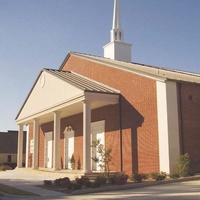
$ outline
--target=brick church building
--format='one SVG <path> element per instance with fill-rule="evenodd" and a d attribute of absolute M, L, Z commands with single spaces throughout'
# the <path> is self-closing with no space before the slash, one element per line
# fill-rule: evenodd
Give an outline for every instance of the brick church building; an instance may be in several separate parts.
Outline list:
<path fill-rule="evenodd" d="M 26 155 L 26 167 L 35 169 L 40 168 L 49 168 L 53 170 L 71 169 L 70 158 L 74 155 L 76 169 L 81 170 L 84 174 L 100 170 L 98 164 L 92 161 L 91 157 L 96 155 L 96 149 L 91 147 L 91 142 L 98 139 L 107 148 L 112 148 L 113 164 L 112 170 L 123 171 L 129 174 L 136 172 L 146 173 L 163 171 L 169 173 L 174 172 L 179 154 L 190 153 L 192 168 L 197 171 L 200 169 L 200 75 L 195 73 L 169 69 L 152 66 L 131 62 L 131 45 L 124 42 L 123 31 L 120 24 L 119 9 L 119 0 L 115 0 L 114 9 L 113 24 L 110 43 L 104 46 L 104 57 L 100 57 L 81 53 L 71 52 L 67 55 L 61 66 L 57 69 L 43 69 L 38 76 L 16 118 L 16 122 L 19 126 L 18 151 L 18 167 L 22 167 L 22 156 L 23 134 L 24 127 L 27 126 Z"/>

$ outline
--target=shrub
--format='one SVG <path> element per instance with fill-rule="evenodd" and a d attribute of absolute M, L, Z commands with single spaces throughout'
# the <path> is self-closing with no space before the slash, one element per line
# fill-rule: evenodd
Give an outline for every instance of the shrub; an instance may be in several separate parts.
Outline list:
<path fill-rule="evenodd" d="M 72 184 L 71 183 L 70 179 L 67 177 L 63 178 L 55 179 L 54 181 L 54 185 L 58 187 L 62 187 L 65 188 L 66 187 L 70 189 Z"/>
<path fill-rule="evenodd" d="M 108 182 L 112 184 L 116 184 L 117 177 L 115 176 L 117 175 L 111 175 L 110 177 L 109 175 Z"/>
<path fill-rule="evenodd" d="M 66 177 L 62 179 L 62 186 L 64 187 L 68 187 L 66 188 L 71 189 L 72 185 L 71 180 L 67 177 Z"/>
<path fill-rule="evenodd" d="M 190 157 L 188 153 L 187 153 L 183 155 L 180 155 L 178 159 L 177 171 L 180 177 L 185 177 L 190 176 L 191 172 L 190 159 Z"/>
<path fill-rule="evenodd" d="M 44 180 L 43 182 L 44 186 L 52 186 L 53 184 L 51 180 Z"/>
<path fill-rule="evenodd" d="M 92 188 L 96 188 L 100 187 L 99 183 L 96 182 L 92 182 L 91 185 Z"/>
<path fill-rule="evenodd" d="M 124 173 L 119 173 L 117 174 L 116 174 L 112 176 L 109 177 L 109 182 L 112 184 L 116 184 L 121 185 L 126 184 L 128 179 L 128 175 L 127 175 Z"/>
<path fill-rule="evenodd" d="M 0 171 L 12 170 L 12 168 L 10 166 L 2 164 L 0 164 Z"/>
<path fill-rule="evenodd" d="M 74 153 L 73 153 L 70 159 L 71 167 L 73 171 L 75 168 L 75 160 Z"/>
<path fill-rule="evenodd" d="M 144 173 L 139 174 L 141 175 L 142 179 L 143 180 L 147 180 L 149 177 L 149 175 Z"/>
<path fill-rule="evenodd" d="M 149 175 L 151 179 L 156 180 L 156 179 L 158 175 L 158 173 L 154 172 Z"/>
<path fill-rule="evenodd" d="M 166 179 L 167 175 L 165 172 L 160 172 L 162 173 L 152 173 L 150 174 L 150 178 L 151 178 L 156 181 L 160 181 Z"/>
<path fill-rule="evenodd" d="M 131 175 L 133 176 L 130 177 L 131 180 L 137 183 L 138 183 L 142 182 L 142 178 L 143 180 L 142 175 L 143 174 L 135 173 Z"/>
<path fill-rule="evenodd" d="M 76 182 L 72 182 L 72 189 L 74 190 L 78 190 L 82 188 L 82 185 L 81 184 Z"/>
<path fill-rule="evenodd" d="M 117 184 L 120 185 L 126 184 L 128 179 L 128 175 L 125 174 L 125 173 L 121 173 L 117 175 Z"/>
<path fill-rule="evenodd" d="M 62 186 L 62 178 L 58 178 L 60 179 L 55 179 L 53 183 L 54 183 L 55 186 Z"/>
<path fill-rule="evenodd" d="M 88 177 L 84 176 L 83 176 L 80 178 L 77 177 L 75 180 L 75 182 L 81 185 L 82 186 L 88 187 L 87 188 L 91 186 L 91 183 Z"/>
<path fill-rule="evenodd" d="M 175 172 L 171 174 L 168 176 L 172 179 L 176 179 L 179 178 L 179 173 L 177 172 Z"/>
<path fill-rule="evenodd" d="M 96 177 L 94 181 L 95 185 L 98 187 L 102 185 L 106 184 L 107 180 L 107 179 L 104 175 L 100 175 Z"/>

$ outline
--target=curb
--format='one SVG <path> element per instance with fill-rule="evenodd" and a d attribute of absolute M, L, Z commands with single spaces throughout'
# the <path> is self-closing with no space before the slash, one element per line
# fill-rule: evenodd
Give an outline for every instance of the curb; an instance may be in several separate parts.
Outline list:
<path fill-rule="evenodd" d="M 137 188 L 140 188 L 152 186 L 164 184 L 174 183 L 181 182 L 191 181 L 196 180 L 200 180 L 200 175 L 198 175 L 198 176 L 182 178 L 170 180 L 157 181 L 151 182 L 136 183 L 123 185 L 107 186 L 108 187 L 93 188 L 78 190 L 76 190 L 69 194 L 70 195 L 78 195 L 91 193 L 106 192 L 110 191 L 125 190 Z"/>

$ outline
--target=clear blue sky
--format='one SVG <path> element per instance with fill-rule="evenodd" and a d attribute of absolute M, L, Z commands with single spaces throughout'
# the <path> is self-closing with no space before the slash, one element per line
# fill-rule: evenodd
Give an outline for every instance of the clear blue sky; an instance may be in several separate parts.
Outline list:
<path fill-rule="evenodd" d="M 14 121 L 17 114 L 40 71 L 44 67 L 58 69 L 60 65 L 69 51 L 74 51 L 102 56 L 103 52 L 102 46 L 106 44 L 110 41 L 110 30 L 112 26 L 113 4 L 113 0 L 0 0 L 0 96 L 0 131 L 5 131 L 18 128 Z M 125 38 L 125 42 L 133 44 L 132 51 L 132 60 L 135 62 L 189 71 L 200 73 L 200 0 L 120 0 L 121 14 L 121 23 L 124 30 Z"/>

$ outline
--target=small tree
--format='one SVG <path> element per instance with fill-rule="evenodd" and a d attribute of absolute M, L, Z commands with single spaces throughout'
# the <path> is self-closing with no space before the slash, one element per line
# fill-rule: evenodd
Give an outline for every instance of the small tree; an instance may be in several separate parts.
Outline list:
<path fill-rule="evenodd" d="M 179 156 L 178 161 L 177 170 L 180 177 L 185 177 L 190 176 L 191 172 L 190 159 L 190 157 L 188 153 L 187 153 L 183 155 L 181 155 Z"/>
<path fill-rule="evenodd" d="M 71 168 L 74 170 L 75 168 L 75 162 L 74 153 L 73 153 L 70 159 Z"/>
<path fill-rule="evenodd" d="M 99 156 L 97 158 L 96 154 L 92 159 L 94 162 L 98 163 L 99 166 L 101 170 L 102 171 L 106 173 L 106 174 L 108 178 L 111 170 L 111 165 L 113 165 L 112 160 L 113 157 L 111 155 L 112 149 L 110 148 L 105 148 L 103 144 L 100 143 L 100 139 L 99 139 L 97 140 L 92 141 L 92 145 L 91 146 L 97 149 L 96 150 L 96 151 Z"/>

